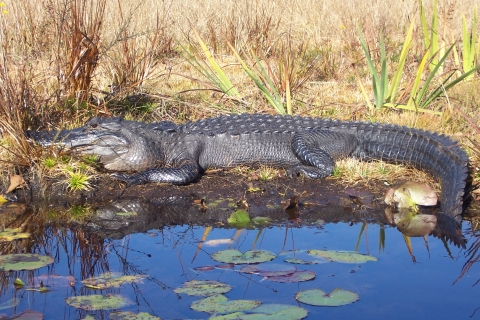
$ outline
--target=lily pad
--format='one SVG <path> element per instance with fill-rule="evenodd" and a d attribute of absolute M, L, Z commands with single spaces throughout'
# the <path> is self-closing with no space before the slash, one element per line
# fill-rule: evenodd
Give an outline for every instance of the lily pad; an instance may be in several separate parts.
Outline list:
<path fill-rule="evenodd" d="M 315 278 L 316 274 L 314 271 L 300 270 L 288 275 L 280 276 L 267 277 L 266 279 L 270 280 L 271 281 L 285 283 L 289 283 L 302 282 L 312 280 Z"/>
<path fill-rule="evenodd" d="M 139 282 L 141 283 L 145 277 L 144 275 L 123 276 L 119 274 L 111 272 L 106 273 L 102 274 L 97 277 L 89 278 L 82 280 L 82 283 L 88 288 L 101 290 L 113 287 L 118 287 L 125 283 L 130 283 Z"/>
<path fill-rule="evenodd" d="M 368 261 L 377 261 L 378 259 L 372 256 L 349 251 L 338 251 L 316 250 L 307 250 L 308 254 L 318 257 L 320 257 L 326 260 L 331 262 L 350 263 L 364 263 Z"/>
<path fill-rule="evenodd" d="M 2 231 L 0 231 L 0 241 L 11 241 L 19 239 L 25 239 L 30 237 L 30 233 L 23 233 L 21 229 L 22 228 L 16 228 L 12 229 L 10 228 L 6 228 Z"/>
<path fill-rule="evenodd" d="M 96 295 L 82 296 L 70 297 L 66 299 L 66 303 L 73 307 L 80 309 L 87 310 L 103 310 L 116 309 L 127 306 L 133 304 L 133 302 L 126 298 L 120 295 L 112 294 L 108 294 L 106 295 Z"/>
<path fill-rule="evenodd" d="M 191 308 L 196 311 L 202 312 L 224 314 L 253 309 L 261 304 L 261 301 L 251 300 L 230 300 L 222 294 L 217 294 L 192 303 Z"/>
<path fill-rule="evenodd" d="M 111 312 L 110 315 L 110 319 L 113 320 L 161 320 L 161 318 L 154 316 L 150 315 L 149 313 L 143 312 L 136 314 L 132 312 L 128 311 L 123 311 L 125 312 Z"/>
<path fill-rule="evenodd" d="M 50 264 L 54 262 L 54 259 L 50 257 L 36 254 L 8 254 L 0 256 L 0 271 L 11 271 L 28 270 L 32 270 L 40 268 Z"/>
<path fill-rule="evenodd" d="M 297 320 L 305 318 L 308 314 L 308 311 L 306 309 L 296 306 L 291 305 L 275 304 L 264 304 L 254 309 L 250 310 L 247 314 L 239 316 L 238 318 L 244 320 L 260 320 L 264 319 L 279 320 Z"/>
<path fill-rule="evenodd" d="M 242 264 L 250 264 L 266 262 L 274 259 L 277 256 L 272 252 L 264 250 L 250 250 L 243 253 L 237 250 L 231 249 L 223 250 L 216 252 L 212 254 L 211 258 L 217 261 L 225 263 Z"/>
<path fill-rule="evenodd" d="M 278 304 L 263 304 L 258 307 L 248 311 L 242 312 L 237 312 L 214 317 L 210 317 L 209 320 L 226 320 L 230 319 L 253 320 L 264 320 L 262 319 L 270 320 L 299 320 L 304 318 L 308 315 L 308 311 L 305 309 L 297 306 Z"/>
<path fill-rule="evenodd" d="M 315 258 L 315 257 L 309 254 L 307 250 L 292 250 L 288 251 L 284 251 L 279 254 L 279 256 L 287 257 L 284 261 L 288 263 L 297 264 L 313 264 L 326 263 L 328 262 L 323 259 Z"/>
<path fill-rule="evenodd" d="M 295 266 L 280 264 L 268 263 L 270 264 L 263 264 L 252 266 L 245 266 L 240 269 L 240 272 L 248 273 L 257 274 L 264 277 L 281 276 L 289 275 L 297 271 L 297 269 Z"/>
<path fill-rule="evenodd" d="M 179 294 L 183 293 L 192 296 L 209 296 L 215 294 L 225 293 L 229 292 L 232 288 L 231 286 L 220 282 L 214 281 L 204 281 L 192 280 L 184 283 L 182 287 L 177 288 L 172 291 Z"/>
<path fill-rule="evenodd" d="M 319 289 L 312 289 L 298 292 L 294 298 L 300 302 L 310 305 L 317 306 L 340 306 L 350 304 L 355 302 L 360 299 L 357 293 L 347 290 L 337 288 L 328 293 L 328 294 L 323 291 Z"/>
<path fill-rule="evenodd" d="M 235 226 L 243 226 L 247 225 L 250 221 L 250 219 L 249 215 L 247 211 L 242 209 L 241 209 L 234 211 L 231 215 L 227 220 L 228 223 Z"/>

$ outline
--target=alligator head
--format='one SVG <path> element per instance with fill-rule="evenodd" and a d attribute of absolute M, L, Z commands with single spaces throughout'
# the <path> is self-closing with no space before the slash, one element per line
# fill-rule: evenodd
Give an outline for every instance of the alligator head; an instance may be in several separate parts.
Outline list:
<path fill-rule="evenodd" d="M 145 136 L 144 130 L 147 125 L 143 123 L 128 121 L 118 118 L 103 118 L 95 117 L 90 120 L 82 127 L 70 130 L 55 131 L 47 132 L 27 132 L 27 136 L 32 138 L 39 144 L 43 146 L 57 145 L 73 151 L 82 155 L 95 155 L 107 170 L 118 171 L 142 171 L 159 165 L 162 159 L 161 148 L 154 145 L 155 141 Z"/>

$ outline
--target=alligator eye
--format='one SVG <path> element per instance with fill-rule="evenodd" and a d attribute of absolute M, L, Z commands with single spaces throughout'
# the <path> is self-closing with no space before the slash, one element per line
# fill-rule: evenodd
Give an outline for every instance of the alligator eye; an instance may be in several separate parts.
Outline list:
<path fill-rule="evenodd" d="M 93 128 L 97 128 L 98 127 L 98 123 L 93 123 L 89 125 L 91 126 L 89 127 Z"/>

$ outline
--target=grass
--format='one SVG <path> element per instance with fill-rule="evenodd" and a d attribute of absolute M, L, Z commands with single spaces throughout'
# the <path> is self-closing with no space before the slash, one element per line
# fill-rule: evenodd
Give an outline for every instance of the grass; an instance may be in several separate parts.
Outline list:
<path fill-rule="evenodd" d="M 480 42 L 474 0 L 470 0 L 449 4 L 434 0 L 402 2 L 388 0 L 372 6 L 369 2 L 325 0 L 320 7 L 314 0 L 273 2 L 265 0 L 183 2 L 146 0 L 140 1 L 49 0 L 4 1 L 0 18 L 0 128 L 3 142 L 0 146 L 1 175 L 31 166 L 38 169 L 60 166 L 24 138 L 25 129 L 54 129 L 75 127 L 94 115 L 116 115 L 149 121 L 169 120 L 182 122 L 231 112 L 249 112 L 282 113 L 397 123 L 455 135 L 471 150 L 473 163 L 479 162 L 480 134 L 470 123 L 480 123 L 479 71 L 474 69 L 479 62 Z M 432 111 L 426 113 L 368 108 L 376 92 L 376 105 L 392 103 Z M 340 164 L 335 176 L 367 178 L 375 168 L 355 173 Z M 373 83 L 370 76 L 377 67 L 379 80 Z M 182 47 L 192 54 L 188 60 L 182 56 Z M 209 75 L 222 78 L 214 87 Z M 468 70 L 474 70 L 464 79 L 457 80 Z M 235 99 L 223 99 L 224 94 L 232 94 Z M 140 97 L 142 102 L 132 103 L 132 97 Z M 82 178 L 77 176 L 73 185 L 81 184 Z M 363 37 L 361 42 L 357 26 L 361 26 Z M 445 90 L 452 81 L 457 81 L 449 90 Z M 366 47 L 372 64 L 366 60 Z M 252 73 L 253 77 L 245 72 L 245 65 Z M 209 71 L 199 75 L 198 68 Z M 435 79 L 428 77 L 435 69 Z M 191 53 L 194 45 L 198 54 Z M 267 89 L 264 93 L 258 83 Z M 385 174 L 392 174 L 390 167 Z"/>

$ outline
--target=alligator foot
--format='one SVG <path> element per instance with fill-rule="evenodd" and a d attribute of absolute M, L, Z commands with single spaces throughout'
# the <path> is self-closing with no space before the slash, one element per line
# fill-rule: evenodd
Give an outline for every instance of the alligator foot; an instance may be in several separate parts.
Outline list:
<path fill-rule="evenodd" d="M 133 175 L 128 174 L 114 173 L 110 175 L 115 179 L 126 183 L 126 187 L 128 187 L 134 185 L 145 184 L 149 182 L 147 178 L 140 174 L 131 174 Z"/>

